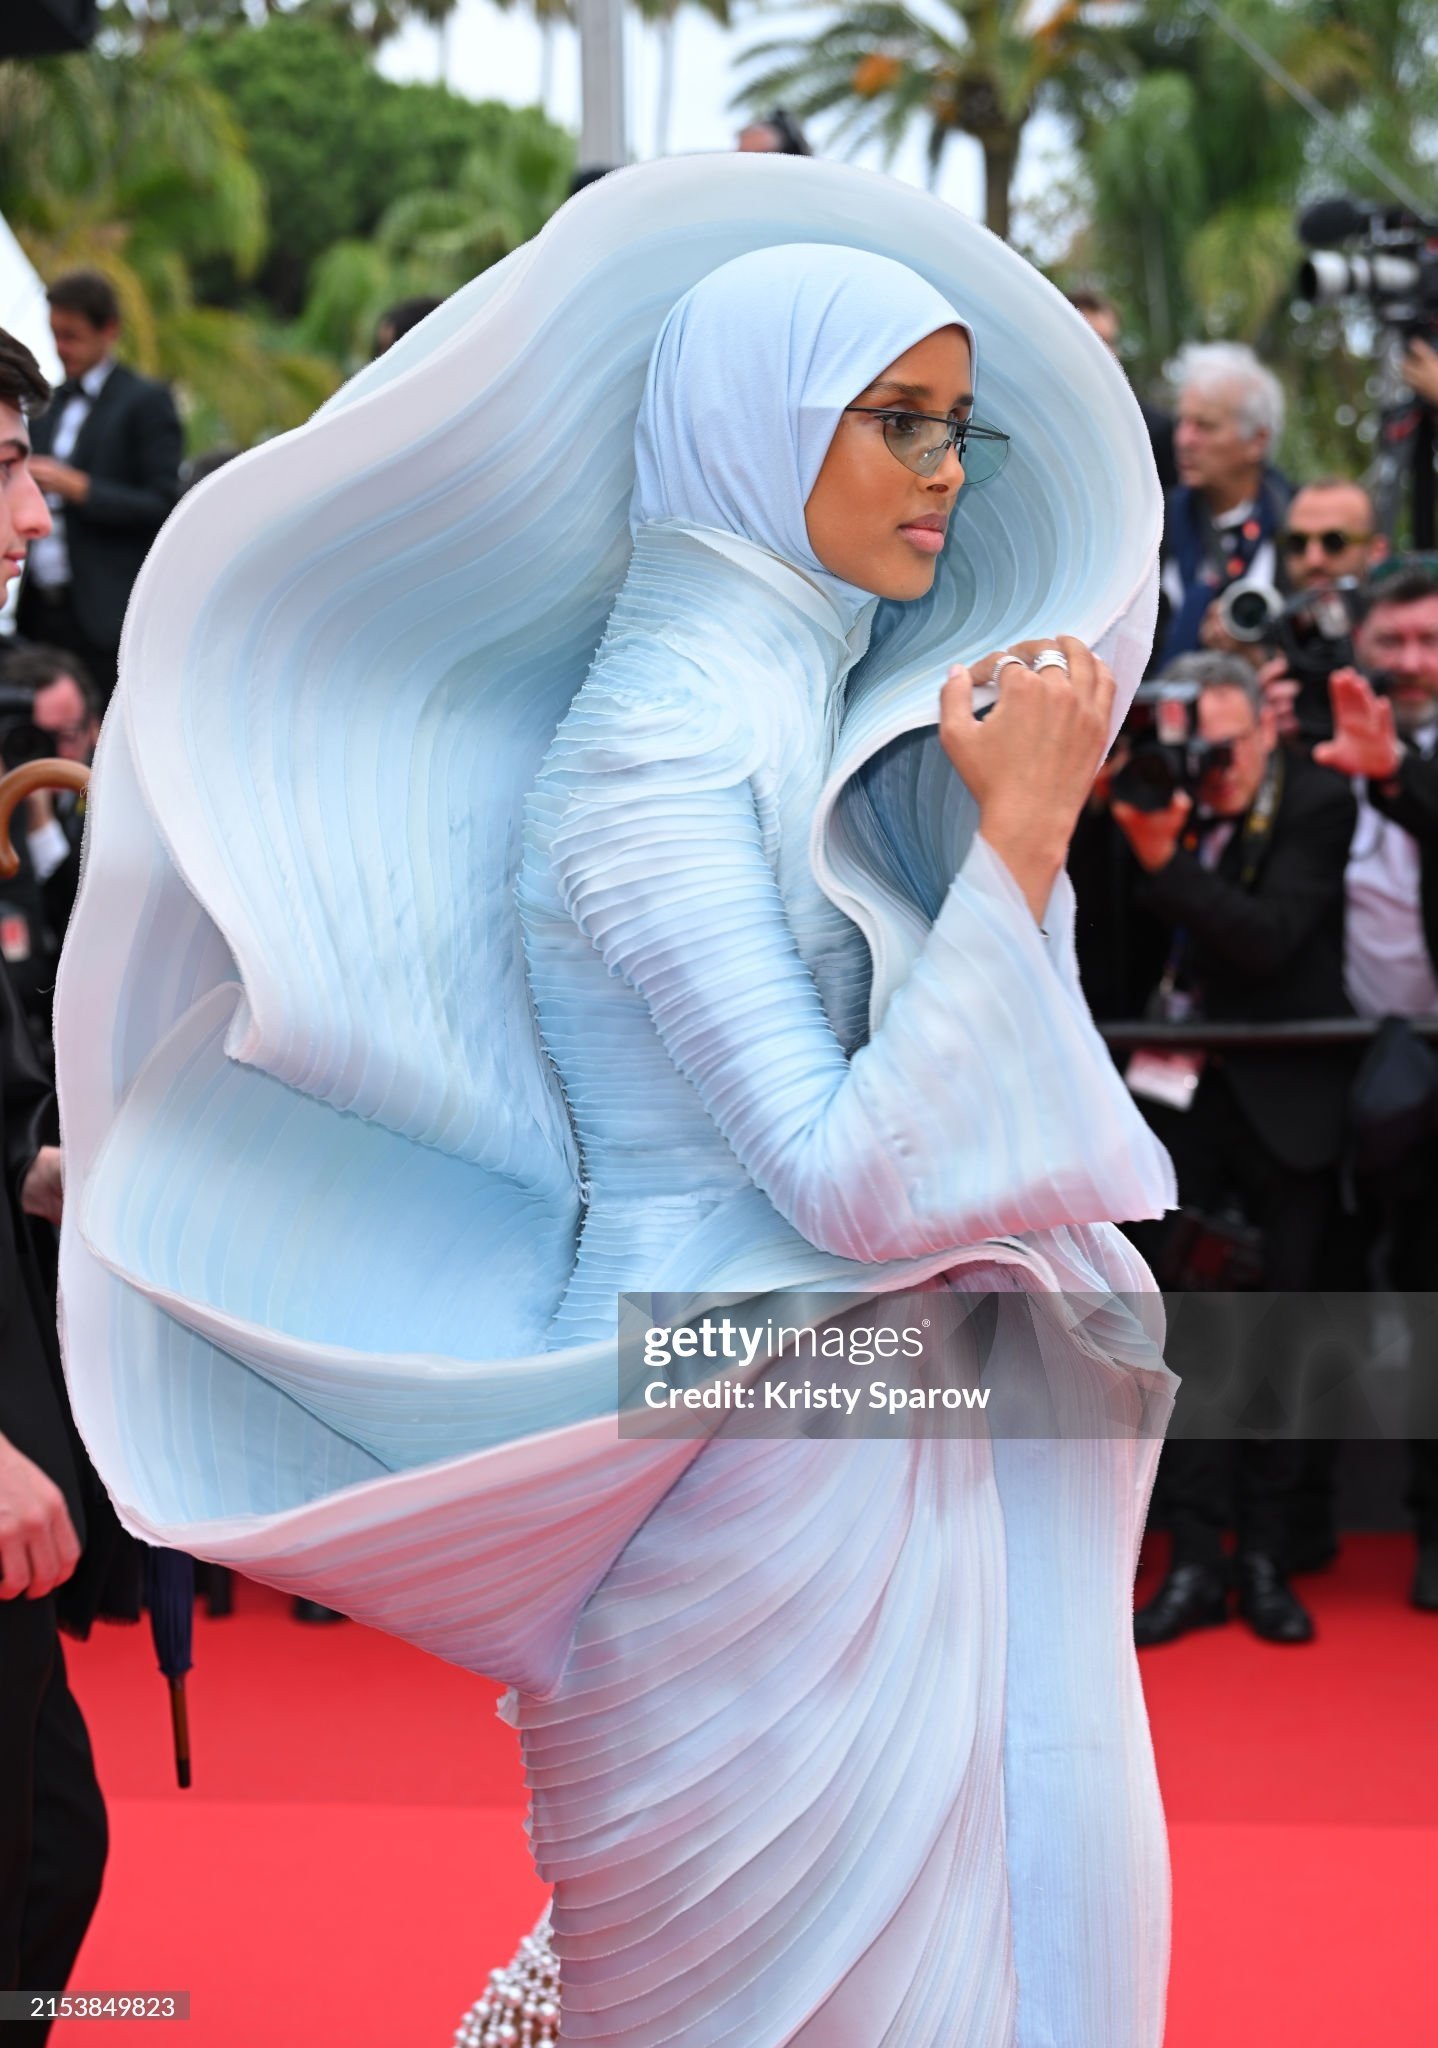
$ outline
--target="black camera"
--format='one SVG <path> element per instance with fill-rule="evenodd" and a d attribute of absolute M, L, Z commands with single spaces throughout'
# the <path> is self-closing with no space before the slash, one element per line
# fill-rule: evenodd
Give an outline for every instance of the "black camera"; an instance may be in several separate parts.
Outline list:
<path fill-rule="evenodd" d="M 1361 600 L 1357 580 L 1346 578 L 1287 599 L 1269 585 L 1247 579 L 1230 585 L 1218 599 L 1219 618 L 1232 639 L 1249 644 L 1268 643 L 1284 657 L 1286 668 L 1299 686 L 1294 707 L 1299 737 L 1313 742 L 1331 737 L 1334 729 L 1327 685 L 1335 670 L 1355 665 L 1353 632 L 1361 616 Z"/>
<path fill-rule="evenodd" d="M 1400 206 L 1385 206 L 1340 195 L 1315 202 L 1298 217 L 1298 236 L 1312 252 L 1299 268 L 1297 295 L 1310 303 L 1329 306 L 1354 297 L 1366 298 L 1380 321 L 1404 334 L 1431 337 L 1438 328 L 1438 227 Z"/>
<path fill-rule="evenodd" d="M 30 690 L 0 683 L 0 760 L 7 771 L 37 760 L 50 758 L 55 753 L 54 736 L 43 731 L 34 723 L 34 693 Z"/>
<path fill-rule="evenodd" d="M 1231 767 L 1234 756 L 1233 742 L 1203 740 L 1196 732 L 1196 707 L 1201 688 L 1195 680 L 1155 680 L 1140 684 L 1119 735 L 1128 740 L 1128 757 L 1111 782 L 1111 797 L 1143 811 L 1165 810 L 1180 790 L 1194 796 L 1204 775 Z"/>

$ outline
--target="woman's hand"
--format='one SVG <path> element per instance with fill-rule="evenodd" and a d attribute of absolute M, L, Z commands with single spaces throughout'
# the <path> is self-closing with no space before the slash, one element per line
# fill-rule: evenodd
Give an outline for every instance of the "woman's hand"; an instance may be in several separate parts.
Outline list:
<path fill-rule="evenodd" d="M 1007 651 L 1020 659 L 1005 664 L 998 678 L 999 702 L 980 720 L 973 712 L 973 687 L 992 680 L 1003 654 L 990 655 L 970 669 L 953 667 L 940 698 L 940 738 L 946 754 L 980 807 L 980 833 L 1013 873 L 1037 921 L 1041 919 L 1079 814 L 1091 790 L 1106 748 L 1115 688 L 1113 674 L 1079 640 L 1057 635 L 1016 644 Z M 1045 648 L 1056 648 L 1066 656 L 1069 672 L 1050 667 L 1036 672 L 1029 664 Z"/>

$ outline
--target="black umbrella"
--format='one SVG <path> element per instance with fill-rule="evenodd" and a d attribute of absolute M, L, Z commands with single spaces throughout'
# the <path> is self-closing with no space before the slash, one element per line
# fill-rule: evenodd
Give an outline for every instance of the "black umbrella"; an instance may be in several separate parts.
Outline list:
<path fill-rule="evenodd" d="M 145 1597 L 159 1669 L 169 1682 L 177 1780 L 182 1789 L 191 1785 L 190 1745 L 184 1675 L 192 1668 L 193 1612 L 195 1593 L 195 1568 L 193 1558 L 181 1552 L 149 1548 L 145 1555 Z"/>

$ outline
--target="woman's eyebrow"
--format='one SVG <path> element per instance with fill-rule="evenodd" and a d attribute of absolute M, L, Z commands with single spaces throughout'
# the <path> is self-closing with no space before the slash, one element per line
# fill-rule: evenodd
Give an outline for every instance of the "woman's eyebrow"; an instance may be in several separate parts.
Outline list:
<path fill-rule="evenodd" d="M 898 380 L 882 378 L 866 389 L 865 397 L 876 396 L 882 393 L 891 393 L 908 400 L 921 407 L 927 407 L 932 403 L 932 387 L 921 384 L 909 384 Z M 970 391 L 959 395 L 948 410 L 957 410 L 972 404 L 973 396 Z"/>

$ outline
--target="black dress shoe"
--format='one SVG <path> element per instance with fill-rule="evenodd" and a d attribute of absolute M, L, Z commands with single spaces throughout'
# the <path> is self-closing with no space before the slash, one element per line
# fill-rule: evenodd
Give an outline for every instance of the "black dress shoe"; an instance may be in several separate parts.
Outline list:
<path fill-rule="evenodd" d="M 1260 1638 L 1273 1643 L 1297 1644 L 1311 1641 L 1316 1631 L 1311 1617 L 1288 1585 L 1282 1572 L 1274 1560 L 1260 1553 L 1239 1556 L 1236 1562 L 1240 1614 Z"/>
<path fill-rule="evenodd" d="M 1438 1539 L 1419 1543 L 1416 1569 L 1411 1594 L 1411 1605 L 1423 1611 L 1438 1612 Z"/>
<path fill-rule="evenodd" d="M 1182 1564 L 1172 1567 L 1155 1597 L 1134 1614 L 1135 1645 L 1147 1648 L 1171 1641 L 1194 1629 L 1222 1625 L 1228 1618 L 1226 1587 L 1220 1570 L 1201 1564 Z"/>
<path fill-rule="evenodd" d="M 342 1622 L 349 1618 L 341 1612 L 307 1598 L 295 1597 L 292 1604 L 294 1619 L 313 1624 Z"/>

